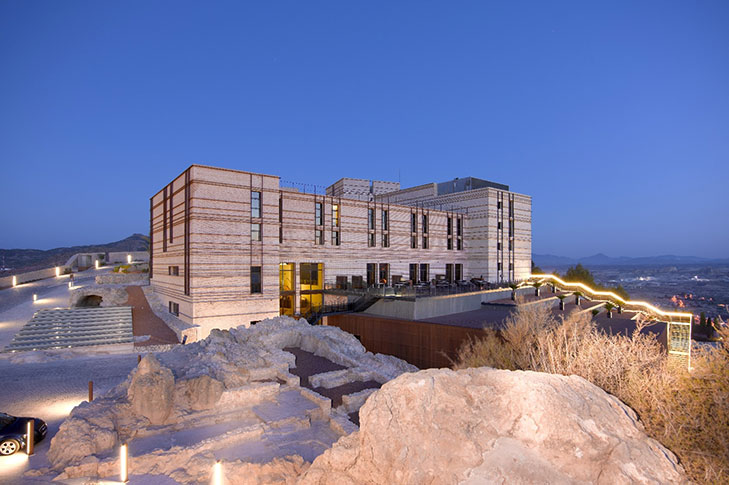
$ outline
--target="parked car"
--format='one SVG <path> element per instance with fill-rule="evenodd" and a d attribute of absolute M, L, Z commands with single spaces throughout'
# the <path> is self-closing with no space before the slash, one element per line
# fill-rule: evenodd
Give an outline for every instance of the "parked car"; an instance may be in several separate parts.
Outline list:
<path fill-rule="evenodd" d="M 26 445 L 27 422 L 33 418 L 34 424 L 34 429 L 35 443 L 43 440 L 46 435 L 47 429 L 46 423 L 42 420 L 37 418 L 23 417 L 16 417 L 4 413 L 0 413 L 0 455 L 11 455 L 19 450 L 23 449 Z"/>

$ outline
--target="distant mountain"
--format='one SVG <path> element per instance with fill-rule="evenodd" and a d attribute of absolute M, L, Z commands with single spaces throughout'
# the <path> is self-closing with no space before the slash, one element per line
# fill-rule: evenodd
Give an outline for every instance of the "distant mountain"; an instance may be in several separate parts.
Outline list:
<path fill-rule="evenodd" d="M 0 249 L 0 267 L 5 266 L 8 270 L 0 271 L 0 276 L 4 276 L 56 266 L 63 265 L 73 255 L 77 253 L 86 253 L 99 252 L 97 253 L 136 251 L 147 251 L 149 247 L 149 238 L 142 234 L 135 234 L 122 240 L 104 244 L 89 245 L 57 248 L 48 250 L 28 249 Z"/>
<path fill-rule="evenodd" d="M 677 265 L 696 264 L 725 264 L 729 263 L 729 259 L 714 259 L 689 256 L 664 255 L 651 257 L 611 257 L 601 253 L 581 258 L 561 257 L 563 256 L 533 254 L 532 259 L 537 266 L 550 267 L 574 265 L 580 263 L 587 267 L 594 266 L 609 266 L 624 265 L 647 266 Z"/>

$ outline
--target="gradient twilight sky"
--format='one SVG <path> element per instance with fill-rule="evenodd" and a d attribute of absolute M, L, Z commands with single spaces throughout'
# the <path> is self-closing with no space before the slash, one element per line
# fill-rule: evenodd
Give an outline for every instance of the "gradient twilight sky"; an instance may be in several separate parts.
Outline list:
<path fill-rule="evenodd" d="M 469 175 L 508 184 L 512 190 L 533 196 L 533 252 L 580 257 L 603 251 L 611 256 L 686 255 L 729 258 L 729 1 L 655 1 L 553 2 L 305 1 L 228 2 L 140 1 L 0 1 L 0 248 L 42 248 L 108 242 L 148 230 L 149 197 L 193 162 L 280 175 L 283 179 L 325 186 L 343 177 L 401 181 L 403 187 Z"/>

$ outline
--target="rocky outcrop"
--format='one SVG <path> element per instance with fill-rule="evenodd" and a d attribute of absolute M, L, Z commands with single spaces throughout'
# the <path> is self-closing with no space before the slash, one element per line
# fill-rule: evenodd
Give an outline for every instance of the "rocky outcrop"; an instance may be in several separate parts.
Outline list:
<path fill-rule="evenodd" d="M 342 436 L 356 428 L 341 411 L 332 410 L 330 399 L 300 386 L 300 378 L 289 371 L 297 364 L 295 356 L 283 348 L 295 347 L 314 353 L 347 368 L 348 372 L 317 380 L 323 384 L 338 384 L 349 380 L 374 380 L 381 384 L 401 373 L 418 370 L 412 366 L 392 357 L 368 353 L 355 337 L 335 327 L 314 326 L 286 317 L 277 317 L 248 328 L 212 331 L 207 339 L 154 355 L 148 353 L 124 382 L 92 402 L 76 407 L 51 441 L 49 460 L 59 479 L 82 477 L 109 477 L 118 473 L 118 454 L 111 450 L 122 443 L 130 443 L 130 473 L 171 477 L 181 483 L 200 483 L 208 480 L 217 454 L 225 456 L 249 450 L 250 456 L 224 463 L 228 483 L 293 483 L 314 458 Z M 360 393 L 347 400 L 346 412 L 358 410 L 367 396 Z M 232 476 L 230 470 L 236 470 L 240 475 Z"/>
<path fill-rule="evenodd" d="M 165 423 L 172 411 L 175 382 L 172 372 L 160 364 L 154 356 L 151 354 L 144 357 L 133 374 L 127 393 L 128 399 L 132 406 L 132 410 L 138 415 L 147 418 L 152 425 L 159 425 Z"/>
<path fill-rule="evenodd" d="M 360 430 L 344 437 L 316 459 L 300 481 L 304 484 L 383 483 L 411 484 L 504 483 L 679 483 L 688 481 L 675 456 L 660 444 L 646 435 L 634 412 L 618 400 L 580 377 L 479 368 L 458 371 L 432 370 L 403 375 L 386 384 L 369 398 L 360 411 Z"/>

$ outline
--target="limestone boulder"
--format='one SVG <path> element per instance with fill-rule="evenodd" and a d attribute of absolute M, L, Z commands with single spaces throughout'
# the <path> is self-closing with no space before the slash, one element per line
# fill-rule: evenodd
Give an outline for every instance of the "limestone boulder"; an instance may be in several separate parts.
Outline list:
<path fill-rule="evenodd" d="M 107 413 L 99 412 L 101 408 L 88 403 L 83 403 L 74 409 L 69 418 L 62 423 L 59 430 L 52 439 L 48 455 L 49 460 L 56 469 L 62 469 L 69 464 L 79 462 L 94 454 L 104 452 L 113 448 L 118 443 L 118 435 L 114 428 L 113 420 Z"/>
<path fill-rule="evenodd" d="M 151 424 L 156 425 L 164 424 L 170 415 L 173 408 L 175 380 L 171 370 L 161 365 L 153 354 L 148 354 L 141 361 L 132 378 L 127 392 L 127 396 L 134 412 L 148 419 Z"/>
<path fill-rule="evenodd" d="M 386 384 L 371 396 L 360 410 L 360 431 L 344 437 L 316 459 L 300 481 L 305 484 L 386 483 L 410 484 L 553 483 L 680 483 L 688 481 L 675 455 L 646 435 L 634 412 L 618 400 L 580 377 L 479 368 L 456 371 L 444 369 L 405 374 Z"/>
<path fill-rule="evenodd" d="M 211 409 L 219 402 L 224 390 L 224 386 L 221 382 L 206 375 L 202 375 L 193 378 L 177 381 L 175 388 L 175 404 L 184 409 L 188 409 L 196 411 Z"/>

